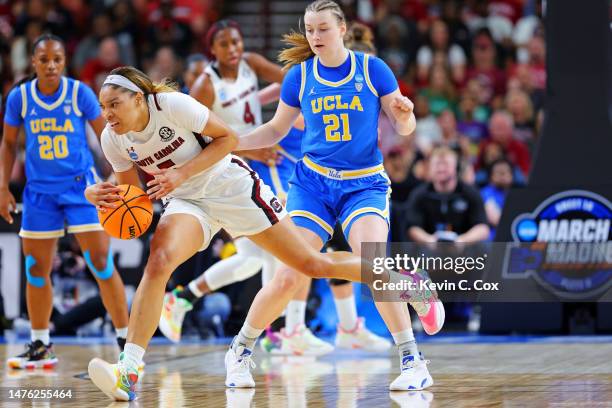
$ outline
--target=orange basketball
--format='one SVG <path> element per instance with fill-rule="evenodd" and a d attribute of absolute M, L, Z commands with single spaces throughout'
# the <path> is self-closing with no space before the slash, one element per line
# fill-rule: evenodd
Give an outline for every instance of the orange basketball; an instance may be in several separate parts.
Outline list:
<path fill-rule="evenodd" d="M 144 234 L 152 223 L 153 215 L 153 206 L 151 201 L 146 193 L 138 187 L 132 185 L 124 184 L 117 186 L 123 190 L 119 195 L 123 197 L 121 200 L 122 204 L 113 209 L 108 209 L 103 213 L 98 210 L 98 215 L 100 222 L 104 229 L 110 236 L 121 239 L 131 239 L 136 238 Z"/>

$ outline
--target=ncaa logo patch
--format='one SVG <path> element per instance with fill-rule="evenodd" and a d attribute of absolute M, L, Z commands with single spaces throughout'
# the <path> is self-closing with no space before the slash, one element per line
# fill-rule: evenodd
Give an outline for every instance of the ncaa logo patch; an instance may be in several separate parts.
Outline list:
<path fill-rule="evenodd" d="M 64 113 L 67 115 L 69 115 L 71 112 L 71 106 L 69 104 L 65 104 L 63 108 Z"/>
<path fill-rule="evenodd" d="M 174 136 L 176 132 L 172 129 L 168 127 L 165 126 L 161 128 L 160 127 L 159 134 L 162 141 L 167 142 L 171 140 Z"/>
<path fill-rule="evenodd" d="M 134 149 L 134 147 L 131 147 L 127 149 L 126 150 L 130 158 L 135 161 L 138 160 L 138 156 Z"/>

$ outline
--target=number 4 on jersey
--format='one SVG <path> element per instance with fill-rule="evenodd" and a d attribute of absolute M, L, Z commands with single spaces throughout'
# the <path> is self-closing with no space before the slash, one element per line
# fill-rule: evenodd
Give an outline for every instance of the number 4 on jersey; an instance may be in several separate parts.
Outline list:
<path fill-rule="evenodd" d="M 251 109 L 248 102 L 245 102 L 245 108 L 243 116 L 243 120 L 246 124 L 250 124 L 255 125 L 255 118 L 251 111 Z"/>

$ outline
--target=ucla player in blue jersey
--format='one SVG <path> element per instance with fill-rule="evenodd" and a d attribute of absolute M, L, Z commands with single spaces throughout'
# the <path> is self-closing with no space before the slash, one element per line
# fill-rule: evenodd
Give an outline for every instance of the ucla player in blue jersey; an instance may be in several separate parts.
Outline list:
<path fill-rule="evenodd" d="M 386 242 L 388 233 L 388 207 L 389 181 L 384 172 L 381 154 L 377 146 L 378 118 L 381 107 L 400 135 L 409 136 L 416 126 L 412 103 L 399 92 L 397 82 L 388 66 L 380 59 L 346 49 L 343 42 L 346 26 L 345 18 L 339 6 L 331 0 L 318 0 L 307 6 L 304 19 L 306 35 L 294 33 L 284 38 L 293 46 L 281 52 L 281 59 L 292 66 L 283 80 L 280 103 L 272 120 L 241 138 L 238 149 L 253 149 L 276 144 L 286 133 L 301 111 L 307 127 L 302 144 L 303 159 L 298 163 L 290 184 L 287 207 L 302 236 L 313 248 L 320 249 L 330 236 L 336 221 L 340 222 L 354 252 L 359 253 L 363 242 Z M 399 349 L 401 375 L 389 385 L 391 390 L 416 390 L 426 388 L 433 384 L 424 359 L 417 349 L 407 308 L 403 303 L 377 303 L 378 310 L 388 326 Z M 280 296 L 272 291 L 273 285 L 262 290 L 255 299 L 242 329 L 232 346 L 234 350 L 251 349 L 262 328 L 275 318 L 276 308 L 269 305 L 286 301 L 304 282 L 304 276 L 287 269 L 280 269 L 274 279 L 282 280 L 288 294 Z M 425 298 L 418 302 L 411 302 L 428 333 L 433 334 L 441 329 L 444 319 L 444 308 L 439 300 Z M 228 376 L 234 372 L 237 380 L 248 377 L 248 367 L 242 370 L 232 366 L 228 368 Z"/>
<path fill-rule="evenodd" d="M 96 180 L 93 159 L 86 140 L 86 125 L 88 121 L 99 137 L 105 124 L 96 97 L 90 88 L 78 81 L 63 76 L 66 61 L 64 44 L 57 36 L 43 35 L 34 42 L 32 60 L 35 75 L 17 86 L 8 94 L 4 125 L 4 134 L 0 151 L 0 214 L 8 223 L 14 223 L 10 212 L 16 210 L 16 202 L 8 187 L 11 170 L 15 162 L 18 133 L 21 126 L 25 129 L 26 157 L 25 164 L 27 181 L 23 194 L 23 213 L 20 233 L 25 259 L 27 308 L 31 323 L 31 340 L 24 353 L 7 361 L 10 368 L 52 368 L 58 363 L 49 338 L 49 323 L 53 304 L 53 294 L 50 275 L 58 239 L 64 235 L 65 228 L 76 236 L 86 262 L 98 282 L 103 302 L 116 328 L 118 345 L 123 348 L 127 336 L 128 312 L 123 283 L 113 264 L 108 238 L 99 223 L 95 207 L 85 200 L 84 189 Z"/>

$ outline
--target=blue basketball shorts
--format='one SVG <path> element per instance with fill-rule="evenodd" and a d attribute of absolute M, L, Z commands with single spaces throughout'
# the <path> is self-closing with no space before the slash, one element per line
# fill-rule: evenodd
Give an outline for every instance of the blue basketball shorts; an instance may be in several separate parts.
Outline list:
<path fill-rule="evenodd" d="M 87 186 L 99 180 L 93 168 L 87 174 L 75 178 L 74 182 L 62 192 L 57 194 L 49 194 L 33 190 L 27 183 L 23 193 L 23 206 L 22 225 L 19 235 L 24 238 L 39 239 L 55 238 L 64 236 L 66 227 L 69 233 L 76 233 L 102 230 L 95 207 L 85 199 L 84 192 Z"/>
<path fill-rule="evenodd" d="M 384 171 L 358 178 L 344 179 L 333 179 L 310 168 L 301 161 L 296 165 L 295 173 L 290 180 L 290 187 L 287 202 L 287 209 L 295 224 L 312 231 L 318 235 L 324 244 L 331 238 L 336 222 L 340 222 L 345 236 L 347 240 L 352 226 L 356 220 L 365 215 L 377 214 L 389 223 L 389 212 L 390 182 Z"/>

